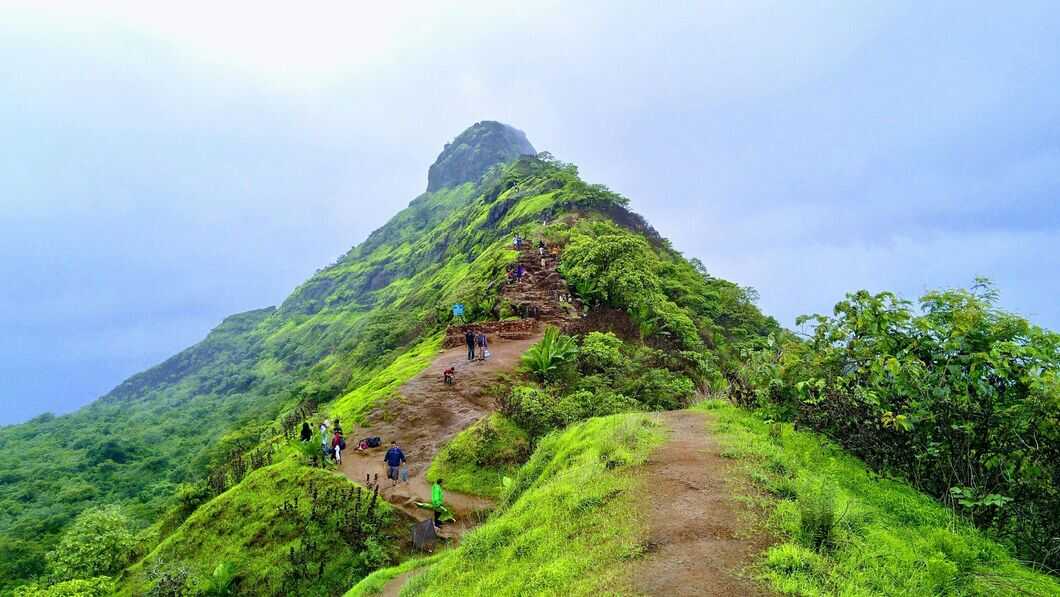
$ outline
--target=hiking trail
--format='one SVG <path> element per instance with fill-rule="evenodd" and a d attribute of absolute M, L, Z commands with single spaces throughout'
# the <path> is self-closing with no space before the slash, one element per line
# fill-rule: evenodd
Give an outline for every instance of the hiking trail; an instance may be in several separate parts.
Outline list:
<path fill-rule="evenodd" d="M 556 270 L 559 258 L 549 255 L 543 268 L 536 248 L 523 247 L 518 259 L 529 275 L 519 282 L 504 283 L 499 295 L 528 318 L 520 321 L 481 322 L 449 327 L 447 345 L 451 347 L 458 336 L 459 345 L 442 351 L 426 369 L 401 387 L 396 395 L 384 401 L 370 413 L 364 426 L 356 426 L 348 435 L 350 447 L 343 453 L 340 469 L 349 480 L 363 484 L 379 482 L 381 496 L 397 509 L 418 522 L 430 518 L 433 512 L 415 506 L 417 502 L 430 502 L 431 486 L 426 477 L 427 470 L 441 447 L 460 432 L 496 409 L 495 397 L 491 395 L 491 387 L 518 367 L 522 354 L 541 337 L 542 323 L 561 325 L 580 316 L 577 306 L 559 299 L 569 293 L 566 283 Z M 457 539 L 476 525 L 493 504 L 489 499 L 445 489 L 445 504 L 454 513 L 456 521 L 443 525 L 440 536 Z M 386 466 L 382 459 L 393 439 L 403 451 L 408 461 L 409 481 L 395 484 L 386 478 Z M 490 359 L 469 361 L 462 333 L 468 328 L 483 330 L 489 337 Z M 379 436 L 383 442 L 379 447 L 361 451 L 352 448 L 361 438 Z M 455 384 L 443 384 L 443 370 L 455 367 Z M 510 327 L 519 328 L 516 332 L 505 331 Z"/>
<path fill-rule="evenodd" d="M 740 505 L 735 502 L 725 480 L 730 463 L 720 455 L 721 450 L 707 428 L 707 415 L 696 411 L 666 411 L 658 416 L 670 431 L 667 441 L 655 450 L 640 470 L 644 483 L 639 497 L 646 520 L 647 534 L 643 541 L 649 553 L 633 567 L 632 582 L 635 592 L 643 595 L 696 596 L 768 595 L 772 593 L 751 579 L 741 576 L 741 570 L 770 542 L 767 537 L 750 529 Z"/>

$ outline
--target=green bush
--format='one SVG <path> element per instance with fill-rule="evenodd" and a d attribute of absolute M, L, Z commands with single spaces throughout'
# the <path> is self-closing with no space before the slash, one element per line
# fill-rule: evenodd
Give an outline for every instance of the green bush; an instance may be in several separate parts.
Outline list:
<path fill-rule="evenodd" d="M 114 582 L 110 577 L 102 576 L 93 578 L 68 580 L 44 587 L 34 584 L 18 587 L 13 592 L 13 597 L 107 597 L 113 594 Z"/>
<path fill-rule="evenodd" d="M 128 519 L 118 506 L 102 506 L 87 510 L 79 515 L 64 533 L 55 549 L 47 555 L 53 575 L 59 579 L 90 578 L 104 576 L 112 576 L 124 567 L 135 544 L 135 540 Z"/>
<path fill-rule="evenodd" d="M 510 393 L 500 401 L 500 409 L 503 414 L 524 430 L 533 438 L 540 437 L 553 429 L 564 425 L 565 421 L 557 409 L 557 400 L 547 391 L 536 387 L 523 385 L 514 387 Z"/>
<path fill-rule="evenodd" d="M 530 347 L 522 357 L 523 364 L 529 371 L 543 381 L 557 380 L 563 370 L 577 355 L 578 349 L 576 344 L 570 336 L 562 335 L 557 327 L 550 326 L 546 329 L 542 339 Z"/>
<path fill-rule="evenodd" d="M 583 371 L 588 372 L 600 372 L 617 366 L 624 361 L 621 351 L 624 342 L 611 332 L 605 333 L 594 331 L 584 337 L 579 354 L 579 362 Z"/>
<path fill-rule="evenodd" d="M 687 405 L 695 395 L 696 391 L 694 383 L 688 378 L 665 369 L 657 368 L 646 369 L 640 376 L 633 379 L 626 390 L 628 394 L 649 409 L 656 410 L 670 410 L 680 408 Z"/>

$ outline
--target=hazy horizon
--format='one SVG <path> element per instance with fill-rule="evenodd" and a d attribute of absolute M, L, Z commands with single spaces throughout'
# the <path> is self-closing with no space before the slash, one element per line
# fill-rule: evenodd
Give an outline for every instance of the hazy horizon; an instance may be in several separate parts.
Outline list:
<path fill-rule="evenodd" d="M 1003 307 L 1046 327 L 1059 330 L 1060 193 L 1060 18 L 1050 3 L 1033 1 L 999 10 L 959 5 L 817 3 L 814 10 L 761 3 L 695 9 L 591 2 L 579 6 L 476 3 L 448 10 L 427 4 L 363 9 L 337 3 L 317 10 L 273 10 L 247 3 L 221 7 L 192 3 L 170 9 L 113 2 L 94 7 L 13 5 L 0 8 L 1 95 L 0 209 L 0 335 L 0 425 L 23 421 L 46 411 L 69 412 L 100 396 L 128 377 L 199 341 L 227 315 L 280 303 L 298 284 L 369 235 L 426 188 L 427 169 L 447 141 L 478 120 L 499 120 L 524 131 L 535 147 L 577 164 L 584 178 L 621 192 L 675 247 L 721 277 L 759 289 L 761 308 L 790 328 L 798 314 L 827 311 L 849 290 L 893 290 L 912 300 L 927 289 L 970 285 L 978 275 L 995 280 Z"/>

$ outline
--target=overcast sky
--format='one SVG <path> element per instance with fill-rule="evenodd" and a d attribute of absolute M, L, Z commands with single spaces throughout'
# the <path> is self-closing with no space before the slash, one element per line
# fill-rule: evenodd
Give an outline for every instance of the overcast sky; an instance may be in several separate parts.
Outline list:
<path fill-rule="evenodd" d="M 43 2 L 0 5 L 0 424 L 20 421 L 45 411 L 66 412 L 93 400 L 127 377 L 199 340 L 227 314 L 279 303 L 300 282 L 368 235 L 425 188 L 427 169 L 445 143 L 476 120 L 496 119 L 523 129 L 536 147 L 578 164 L 584 177 L 619 191 L 687 256 L 699 257 L 712 273 L 759 289 L 761 308 L 791 327 L 797 314 L 826 311 L 848 291 L 893 289 L 912 299 L 931 287 L 967 285 L 979 274 L 996 280 L 1005 307 L 1060 330 L 1060 18 L 1053 2 L 1014 2 L 997 9 L 956 2 L 744 2 L 680 8 L 679 3 L 543 2 L 527 3 L 399 3 L 285 4 L 296 8 L 271 10 L 260 3 L 98 3 L 90 8 Z"/>

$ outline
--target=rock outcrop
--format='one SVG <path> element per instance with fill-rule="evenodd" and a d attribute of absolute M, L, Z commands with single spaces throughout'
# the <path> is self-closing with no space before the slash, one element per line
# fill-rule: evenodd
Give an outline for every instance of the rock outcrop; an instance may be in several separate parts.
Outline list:
<path fill-rule="evenodd" d="M 443 150 L 429 170 L 427 191 L 429 192 L 470 182 L 478 181 L 490 167 L 499 163 L 505 163 L 524 155 L 536 155 L 536 151 L 523 132 L 510 126 L 494 121 L 483 121 L 475 124 L 464 131 L 450 143 L 446 144 Z"/>

